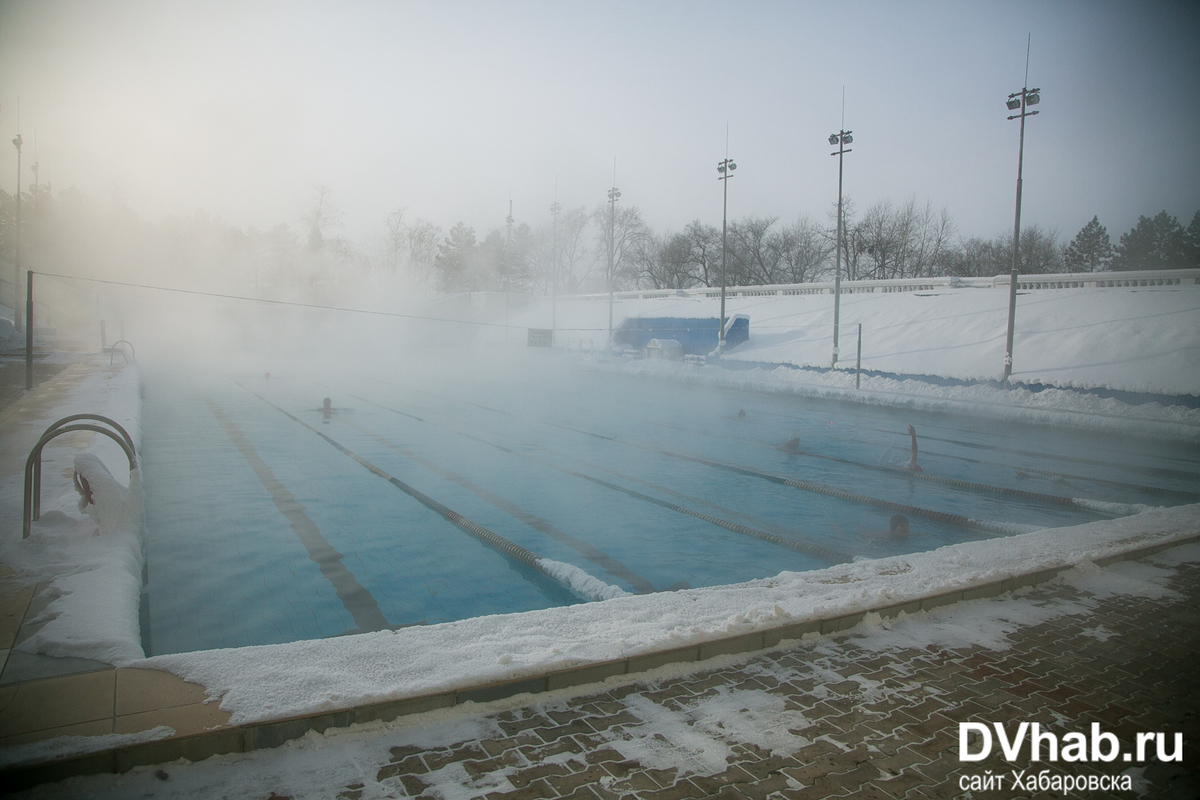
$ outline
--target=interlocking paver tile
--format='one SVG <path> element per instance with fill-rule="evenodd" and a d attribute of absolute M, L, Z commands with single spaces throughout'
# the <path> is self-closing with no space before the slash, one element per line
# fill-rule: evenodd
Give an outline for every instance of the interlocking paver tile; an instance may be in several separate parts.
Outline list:
<path fill-rule="evenodd" d="M 547 764 L 537 764 L 508 774 L 508 780 L 514 787 L 519 789 L 550 776 L 562 776 L 572 772 L 567 765 L 559 763 L 551 763 Z"/>
<path fill-rule="evenodd" d="M 543 800 L 556 797 L 551 788 L 543 781 L 536 781 L 524 787 L 505 792 L 496 792 L 485 795 L 486 800 Z"/>

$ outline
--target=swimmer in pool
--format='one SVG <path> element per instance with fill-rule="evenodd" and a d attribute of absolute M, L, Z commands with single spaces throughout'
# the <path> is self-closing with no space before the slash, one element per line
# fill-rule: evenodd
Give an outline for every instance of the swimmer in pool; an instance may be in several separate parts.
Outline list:
<path fill-rule="evenodd" d="M 886 540 L 906 540 L 909 535 L 909 522 L 908 518 L 901 514 L 894 514 L 890 520 L 890 530 L 883 538 Z"/>
<path fill-rule="evenodd" d="M 908 424 L 908 429 L 911 439 L 911 448 L 910 463 L 904 468 L 910 471 L 919 473 L 923 472 L 922 468 L 917 464 L 918 446 L 914 427 Z"/>
<path fill-rule="evenodd" d="M 891 516 L 889 526 L 889 531 L 881 533 L 867 534 L 868 541 L 876 543 L 893 542 L 906 541 L 909 537 L 909 520 L 905 515 L 897 513 Z"/>
<path fill-rule="evenodd" d="M 783 451 L 790 453 L 800 453 L 800 442 L 798 434 L 793 434 L 791 438 L 786 442 L 777 448 Z"/>

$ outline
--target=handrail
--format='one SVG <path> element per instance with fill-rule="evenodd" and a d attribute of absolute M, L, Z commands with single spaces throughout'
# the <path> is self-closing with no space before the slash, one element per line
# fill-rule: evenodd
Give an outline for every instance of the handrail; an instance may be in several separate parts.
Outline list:
<path fill-rule="evenodd" d="M 128 459 L 131 476 L 137 466 L 136 452 L 131 437 L 121 425 L 106 417 L 90 414 L 76 414 L 60 419 L 49 427 L 39 439 L 27 459 L 25 470 L 23 505 L 23 526 L 22 539 L 29 536 L 32 522 L 40 518 L 41 470 L 41 454 L 44 447 L 55 438 L 66 433 L 85 430 L 103 434 L 114 440 L 122 449 Z M 110 426 L 118 431 L 120 436 L 108 428 L 86 422 L 71 424 L 77 420 L 93 420 Z"/>
<path fill-rule="evenodd" d="M 136 361 L 136 352 L 131 342 L 122 339 L 115 342 L 107 348 L 110 353 L 110 366 L 113 366 L 113 360 L 117 351 L 117 345 L 124 344 L 129 346 L 134 361 Z M 129 356 L 126 356 L 123 350 L 121 350 L 123 357 L 128 364 L 130 360 Z"/>
<path fill-rule="evenodd" d="M 74 414 L 63 418 L 54 423 L 43 432 L 43 437 L 69 423 L 79 420 L 88 420 L 97 421 L 110 426 L 120 433 L 124 441 L 123 448 L 127 453 L 134 450 L 132 438 L 122 426 L 108 417 L 92 414 Z M 34 481 L 33 485 L 34 491 L 34 506 L 33 519 L 37 519 L 40 515 L 40 499 L 41 463 L 39 458 L 35 464 Z"/>
<path fill-rule="evenodd" d="M 1019 277 L 1021 289 L 1064 288 L 1100 288 L 1121 286 L 1192 285 L 1200 283 L 1200 268 L 1080 273 L 1022 273 Z M 845 280 L 841 284 L 842 293 L 882 293 L 950 288 L 991 288 L 1008 289 L 1011 279 L 1010 273 L 995 276 L 979 277 L 939 276 L 914 278 Z M 818 294 L 833 294 L 835 286 L 834 282 L 813 282 L 809 283 L 736 286 L 726 287 L 726 295 L 743 296 Z M 719 286 L 700 286 L 687 289 L 636 289 L 613 292 L 615 299 L 652 299 L 676 296 L 685 297 L 715 296 L 720 290 Z M 559 300 L 608 300 L 609 293 L 559 295 Z"/>

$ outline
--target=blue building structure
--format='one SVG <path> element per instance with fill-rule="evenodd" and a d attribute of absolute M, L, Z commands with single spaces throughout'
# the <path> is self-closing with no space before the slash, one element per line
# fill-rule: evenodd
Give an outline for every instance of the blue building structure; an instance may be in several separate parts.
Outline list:
<path fill-rule="evenodd" d="M 706 355 L 716 349 L 719 341 L 720 318 L 631 317 L 624 320 L 613 332 L 614 344 L 619 347 L 642 350 L 653 339 L 678 341 L 682 345 L 684 354 Z M 748 340 L 749 334 L 749 317 L 738 313 L 727 319 L 726 348 L 731 348 Z"/>

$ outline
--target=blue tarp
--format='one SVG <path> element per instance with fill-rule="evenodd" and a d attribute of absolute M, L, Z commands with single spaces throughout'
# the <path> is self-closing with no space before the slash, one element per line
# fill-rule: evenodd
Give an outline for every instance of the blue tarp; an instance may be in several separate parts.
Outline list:
<path fill-rule="evenodd" d="M 651 339 L 679 341 L 685 354 L 706 355 L 716 349 L 719 338 L 720 321 L 717 317 L 710 318 L 632 317 L 625 320 L 613 333 L 614 345 L 631 349 L 644 349 Z M 749 330 L 749 317 L 739 314 L 727 319 L 726 347 L 731 348 L 748 340 Z"/>

